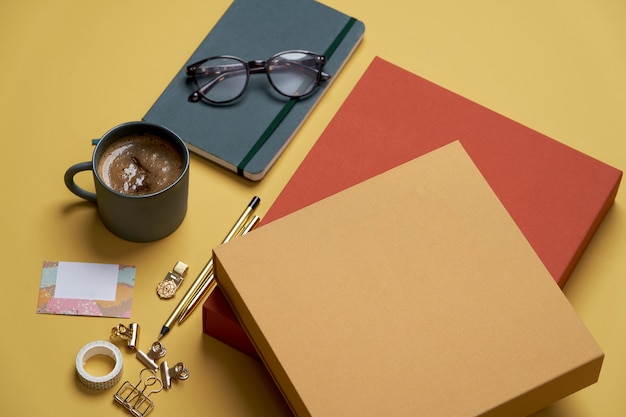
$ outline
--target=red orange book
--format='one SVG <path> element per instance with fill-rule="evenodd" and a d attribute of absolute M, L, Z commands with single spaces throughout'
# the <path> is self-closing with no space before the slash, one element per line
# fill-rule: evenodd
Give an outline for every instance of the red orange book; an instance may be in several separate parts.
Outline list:
<path fill-rule="evenodd" d="M 332 120 L 264 217 L 262 224 L 268 223 L 458 139 L 559 286 L 563 287 L 615 198 L 622 175 L 621 171 L 380 58 L 375 58 Z M 220 292 L 216 290 L 204 304 L 203 331 L 241 350 L 253 349 Z"/>

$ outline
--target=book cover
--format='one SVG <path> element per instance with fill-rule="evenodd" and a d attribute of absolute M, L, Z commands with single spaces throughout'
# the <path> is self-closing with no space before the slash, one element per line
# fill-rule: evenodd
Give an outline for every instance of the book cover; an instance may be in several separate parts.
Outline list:
<path fill-rule="evenodd" d="M 597 381 L 603 359 L 601 350 L 496 195 L 459 143 L 454 142 L 274 221 L 238 239 L 214 249 L 216 279 L 296 416 L 508 416 L 525 416 Z"/>
<path fill-rule="evenodd" d="M 251 180 L 262 179 L 339 72 L 362 38 L 364 31 L 363 22 L 313 0 L 235 0 L 142 119 L 169 127 L 185 140 L 190 150 L 223 167 Z M 222 55 L 236 56 L 246 61 L 265 60 L 278 52 L 295 49 L 311 51 L 328 57 L 322 70 L 332 76 L 311 95 L 300 99 L 289 99 L 274 92 L 265 74 L 251 75 L 248 87 L 240 99 L 230 105 L 214 105 L 203 102 L 191 102 L 187 99 L 195 89 L 195 84 L 189 80 L 185 72 L 187 66 L 206 58 Z"/>
<path fill-rule="evenodd" d="M 266 225 L 279 218 L 447 143 L 459 139 L 524 234 L 559 286 L 563 287 L 615 197 L 623 173 L 616 169 L 380 58 L 375 58 L 332 120 L 263 218 L 261 225 Z M 251 352 L 251 345 L 243 339 L 230 336 L 242 331 L 222 300 L 223 296 L 218 289 L 204 303 L 203 332 L 245 352 Z"/>

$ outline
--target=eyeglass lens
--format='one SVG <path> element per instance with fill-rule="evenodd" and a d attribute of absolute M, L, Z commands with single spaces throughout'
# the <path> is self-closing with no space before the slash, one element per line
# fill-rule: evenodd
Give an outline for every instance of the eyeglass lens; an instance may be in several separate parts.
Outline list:
<path fill-rule="evenodd" d="M 263 64 L 271 85 L 280 93 L 289 97 L 300 97 L 310 94 L 317 86 L 320 80 L 322 63 L 315 54 L 297 51 L 291 51 L 276 55 Z M 248 63 L 233 57 L 216 57 L 208 60 L 196 67 L 194 77 L 198 87 L 198 92 L 208 101 L 216 103 L 224 103 L 235 100 L 242 95 L 247 85 L 250 71 Z"/>
<path fill-rule="evenodd" d="M 288 52 L 274 57 L 266 64 L 266 68 L 268 76 L 275 89 L 286 96 L 293 97 L 302 97 L 312 92 L 319 83 L 321 66 L 317 58 L 313 55 L 300 52 Z"/>
<path fill-rule="evenodd" d="M 198 92 L 208 100 L 217 103 L 232 101 L 242 94 L 248 82 L 248 69 L 247 64 L 234 58 L 220 58 L 209 59 L 197 68 L 194 75 L 199 88 Z"/>

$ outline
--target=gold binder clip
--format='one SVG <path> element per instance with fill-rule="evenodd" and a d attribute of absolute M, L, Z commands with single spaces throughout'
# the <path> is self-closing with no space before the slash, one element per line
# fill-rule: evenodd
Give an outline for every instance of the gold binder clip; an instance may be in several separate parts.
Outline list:
<path fill-rule="evenodd" d="M 167 299 L 173 297 L 176 291 L 182 282 L 186 274 L 188 269 L 188 265 L 180 261 L 178 261 L 172 270 L 167 273 L 165 277 L 157 286 L 157 293 L 159 297 L 163 299 Z"/>
<path fill-rule="evenodd" d="M 139 382 L 134 385 L 127 381 L 122 385 L 114 395 L 114 400 L 128 411 L 133 417 L 146 417 L 154 408 L 154 402 L 149 398 L 151 394 L 160 392 L 163 388 L 163 383 L 153 372 L 144 367 L 140 373 Z M 145 372 L 149 373 L 144 377 Z"/>
<path fill-rule="evenodd" d="M 160 369 L 162 382 L 165 389 L 168 390 L 171 388 L 171 383 L 172 379 L 181 380 L 186 380 L 189 376 L 189 372 L 185 366 L 182 362 L 178 362 L 174 367 L 168 368 L 167 361 L 163 361 L 160 365 Z"/>
<path fill-rule="evenodd" d="M 155 371 L 159 368 L 155 361 L 165 356 L 166 350 L 164 346 L 159 342 L 154 342 L 147 354 L 140 350 L 137 350 L 136 356 L 138 360 L 151 370 Z"/>
<path fill-rule="evenodd" d="M 139 325 L 136 323 L 130 323 L 129 327 L 127 327 L 122 324 L 118 324 L 116 327 L 112 328 L 111 339 L 125 339 L 127 342 L 127 347 L 132 350 L 136 350 L 137 343 L 139 334 Z"/>

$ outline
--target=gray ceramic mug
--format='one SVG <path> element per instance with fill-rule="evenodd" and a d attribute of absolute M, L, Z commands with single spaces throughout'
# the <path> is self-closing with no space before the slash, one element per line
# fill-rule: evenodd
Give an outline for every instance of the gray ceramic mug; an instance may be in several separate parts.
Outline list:
<path fill-rule="evenodd" d="M 183 221 L 187 210 L 189 175 L 189 151 L 183 140 L 170 130 L 162 126 L 141 121 L 124 123 L 113 128 L 103 135 L 95 147 L 91 161 L 75 164 L 66 171 L 64 178 L 67 188 L 76 195 L 96 204 L 101 221 L 112 233 L 126 240 L 138 242 L 146 242 L 160 239 L 174 232 Z M 92 170 L 95 187 L 95 193 L 84 190 L 75 183 L 74 177 L 78 172 Z M 120 155 L 126 155 L 124 161 Z"/>

